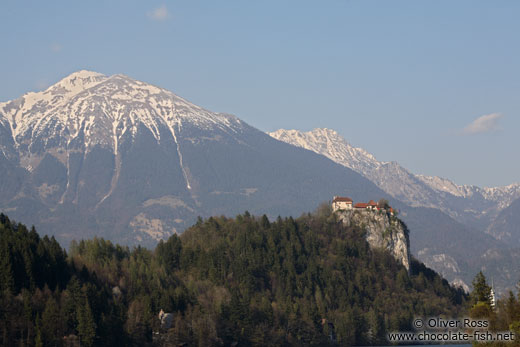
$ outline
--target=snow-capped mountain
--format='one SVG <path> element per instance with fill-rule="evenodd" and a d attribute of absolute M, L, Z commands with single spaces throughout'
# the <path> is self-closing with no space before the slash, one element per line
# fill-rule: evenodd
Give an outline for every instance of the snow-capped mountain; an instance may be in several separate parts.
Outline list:
<path fill-rule="evenodd" d="M 510 205 L 512 201 L 520 197 L 520 184 L 516 183 L 508 186 L 491 188 L 465 185 L 458 185 L 448 179 L 414 174 L 410 172 L 395 162 L 380 162 L 371 154 L 361 148 L 354 147 L 335 131 L 330 129 L 317 129 L 307 132 L 280 129 L 269 134 L 273 137 L 284 142 L 316 152 L 363 175 L 391 195 L 413 206 L 419 206 L 437 208 L 463 223 L 484 231 L 500 211 Z"/>
<path fill-rule="evenodd" d="M 187 101 L 166 90 L 135 80 L 123 75 L 106 76 L 95 72 L 80 71 L 70 75 L 42 92 L 29 93 L 15 100 L 0 104 L 0 133 L 2 137 L 0 148 L 9 169 L 5 170 L 8 175 L 18 166 L 26 170 L 10 183 L 5 185 L 12 200 L 3 201 L 7 211 L 12 210 L 16 213 L 31 210 L 27 219 L 35 223 L 41 222 L 39 215 L 63 214 L 68 219 L 71 205 L 76 207 L 74 212 L 86 217 L 92 215 L 96 217 L 117 200 L 123 208 L 125 199 L 142 198 L 145 207 L 157 210 L 159 206 L 173 206 L 177 209 L 191 209 L 181 201 L 191 196 L 190 192 L 196 180 L 192 178 L 188 167 L 184 165 L 179 134 L 183 128 L 183 141 L 197 142 L 201 139 L 190 138 L 191 131 L 209 132 L 216 136 L 233 136 L 246 126 L 234 116 L 210 112 Z M 166 237 L 184 223 L 182 218 L 170 218 L 170 222 L 139 213 L 123 223 L 155 240 Z M 131 194 L 127 188 L 142 179 L 149 180 L 142 191 Z M 156 201 L 152 198 L 162 189 L 169 194 Z M 136 240 L 143 239 L 141 235 L 136 235 Z M 167 171 L 167 178 L 161 175 Z M 72 220 L 79 222 L 78 216 Z"/>
<path fill-rule="evenodd" d="M 0 104 L 0 211 L 24 223 L 36 225 L 42 232 L 55 235 L 66 244 L 73 238 L 89 237 L 95 234 L 126 244 L 144 243 L 152 244 L 176 232 L 181 232 L 195 221 L 197 216 L 231 215 L 248 210 L 253 213 L 272 215 L 297 215 L 313 209 L 319 204 L 352 185 L 353 196 L 361 200 L 367 195 L 377 198 L 387 195 L 362 176 L 323 157 L 279 142 L 231 115 L 212 112 L 191 103 L 164 89 L 121 75 L 106 76 L 97 72 L 79 71 L 68 76 L 44 91 L 27 94 L 15 100 Z"/>
<path fill-rule="evenodd" d="M 514 183 L 507 186 L 495 187 L 480 187 L 472 185 L 458 185 L 448 179 L 435 176 L 413 175 L 433 189 L 440 192 L 445 192 L 457 197 L 470 198 L 476 195 L 482 195 L 487 200 L 496 203 L 500 210 L 510 205 L 516 198 L 520 197 L 520 183 Z"/>
<path fill-rule="evenodd" d="M 157 142 L 173 140 L 180 155 L 176 134 L 184 124 L 208 130 L 215 129 L 234 134 L 241 127 L 240 120 L 233 116 L 213 113 L 192 104 L 168 91 L 130 78 L 124 75 L 116 75 L 108 77 L 98 73 L 83 70 L 72 74 L 43 92 L 29 93 L 16 100 L 0 104 L 0 113 L 9 124 L 15 146 L 20 150 L 22 165 L 30 170 L 38 165 L 39 156 L 34 154 L 46 152 L 55 148 L 75 149 L 84 145 L 87 153 L 97 146 L 109 149 L 117 156 L 120 147 L 126 138 L 134 138 L 140 126 L 146 128 Z M 190 187 L 188 175 L 184 172 L 187 187 Z M 179 156 L 179 163 L 182 168 L 182 158 Z"/>
<path fill-rule="evenodd" d="M 334 130 L 326 129 L 318 129 L 308 132 L 281 129 L 268 134 L 279 140 L 320 154 L 363 175 L 392 196 L 418 208 L 405 210 L 401 215 L 411 230 L 411 252 L 427 265 L 440 273 L 455 284 L 467 288 L 476 272 L 482 270 L 492 275 L 501 293 L 513 288 L 520 273 L 516 265 L 520 259 L 519 240 L 520 233 L 515 212 L 520 205 L 520 184 L 513 184 L 508 186 L 492 188 L 463 185 L 458 185 L 447 179 L 413 174 L 395 162 L 380 162 L 374 156 L 363 149 L 352 146 Z M 445 215 L 450 216 L 461 224 L 456 223 Z"/>
<path fill-rule="evenodd" d="M 334 130 L 324 128 L 322 129 L 318 128 L 308 132 L 303 132 L 296 130 L 290 130 L 280 129 L 274 132 L 269 133 L 269 135 L 281 141 L 310 150 L 323 155 L 342 165 L 343 165 L 363 174 L 378 170 L 384 163 L 377 161 L 375 157 L 363 149 L 351 145 Z"/>
<path fill-rule="evenodd" d="M 480 259 L 467 260 L 473 254 L 486 254 L 500 246 L 491 236 L 466 228 L 439 210 L 420 207 L 412 208 L 385 192 L 364 176 L 319 154 L 281 142 L 231 115 L 212 112 L 189 102 L 164 89 L 121 75 L 106 76 L 95 72 L 79 71 L 65 78 L 44 91 L 26 94 L 16 100 L 0 103 L 0 212 L 26 224 L 36 226 L 41 233 L 54 235 L 65 246 L 72 240 L 98 235 L 110 240 L 129 245 L 141 244 L 150 246 L 193 224 L 198 216 L 233 215 L 247 210 L 256 215 L 266 214 L 270 217 L 298 215 L 315 209 L 320 203 L 329 201 L 333 195 L 347 194 L 356 201 L 385 198 L 395 207 L 412 230 L 412 251 L 424 250 L 424 259 L 442 259 L 436 265 L 439 271 L 445 270 L 449 280 L 460 278 L 469 284 Z M 394 163 L 380 163 L 364 151 L 355 148 L 340 154 L 341 147 L 331 146 L 346 160 L 351 157 L 357 171 L 393 170 L 428 187 L 424 183 Z M 467 253 L 469 235 L 472 253 Z"/>

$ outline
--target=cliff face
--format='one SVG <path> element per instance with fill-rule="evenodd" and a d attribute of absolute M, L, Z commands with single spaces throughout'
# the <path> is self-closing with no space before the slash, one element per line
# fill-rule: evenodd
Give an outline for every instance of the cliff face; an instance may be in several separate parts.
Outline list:
<path fill-rule="evenodd" d="M 281 141 L 310 150 L 325 156 L 341 165 L 348 167 L 366 177 L 387 193 L 410 206 L 433 208 L 439 209 L 461 223 L 482 230 L 486 228 L 499 213 L 516 199 L 520 198 L 520 184 L 516 183 L 507 186 L 497 187 L 480 187 L 469 185 L 458 185 L 448 179 L 414 174 L 395 162 L 386 162 L 378 161 L 374 156 L 363 149 L 352 146 L 342 136 L 332 129 L 317 129 L 307 132 L 280 129 L 268 135 Z"/>
<path fill-rule="evenodd" d="M 410 268 L 410 252 L 409 231 L 403 222 L 397 218 L 386 213 L 373 211 L 355 210 L 344 210 L 335 212 L 342 223 L 346 226 L 356 226 L 366 231 L 366 237 L 367 241 L 372 248 L 380 248 L 387 249 L 398 261 L 404 265 L 408 271 Z"/>

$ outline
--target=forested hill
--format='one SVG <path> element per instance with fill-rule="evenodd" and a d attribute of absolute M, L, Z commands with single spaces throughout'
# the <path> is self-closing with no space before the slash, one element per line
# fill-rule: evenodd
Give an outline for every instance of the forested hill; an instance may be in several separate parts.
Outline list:
<path fill-rule="evenodd" d="M 410 273 L 384 250 L 370 250 L 362 230 L 344 227 L 328 209 L 322 208 L 313 214 L 271 221 L 266 217 L 253 217 L 248 212 L 235 218 L 215 217 L 199 221 L 179 237 L 174 235 L 168 241 L 159 243 L 155 250 L 122 247 L 99 238 L 72 243 L 68 256 L 53 239 L 44 238 L 2 215 L 0 219 L 0 272 L 2 289 L 0 300 L 0 345 L 58 345 L 81 341 L 81 346 L 100 345 L 230 345 L 237 342 L 238 346 L 325 345 L 336 343 L 340 345 L 385 344 L 385 331 L 411 329 L 412 317 L 437 315 L 458 316 L 467 300 L 463 293 L 452 288 L 435 273 L 416 261 L 412 261 Z M 162 329 L 158 315 L 161 309 L 172 314 L 171 329 Z"/>

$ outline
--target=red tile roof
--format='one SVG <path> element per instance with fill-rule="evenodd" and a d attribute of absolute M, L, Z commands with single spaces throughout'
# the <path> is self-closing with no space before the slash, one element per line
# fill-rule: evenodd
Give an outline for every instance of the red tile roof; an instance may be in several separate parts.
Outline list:
<path fill-rule="evenodd" d="M 367 208 L 368 204 L 366 203 L 356 203 L 354 206 L 354 208 Z"/>
<path fill-rule="evenodd" d="M 372 200 L 371 199 L 368 203 L 369 206 L 377 206 L 377 204 Z"/>

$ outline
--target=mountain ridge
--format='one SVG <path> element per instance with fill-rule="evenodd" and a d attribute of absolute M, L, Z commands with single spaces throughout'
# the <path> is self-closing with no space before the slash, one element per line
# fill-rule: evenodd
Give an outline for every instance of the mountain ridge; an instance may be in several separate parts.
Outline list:
<path fill-rule="evenodd" d="M 115 136 L 121 137 L 128 128 L 119 129 L 120 123 L 129 117 L 132 125 L 138 120 L 145 124 L 157 140 L 160 140 L 159 126 L 158 121 L 162 121 L 170 130 L 173 135 L 173 127 L 183 121 L 194 121 L 199 122 L 198 126 L 223 125 L 231 125 L 232 121 L 241 122 L 238 118 L 227 114 L 213 113 L 191 103 L 169 91 L 140 81 L 134 80 L 123 74 L 108 76 L 93 72 L 82 70 L 66 77 L 42 92 L 30 92 L 15 100 L 0 103 L 1 113 L 9 123 L 12 130 L 13 140 L 18 144 L 19 138 L 23 138 L 28 130 L 35 127 L 37 131 L 47 124 L 40 124 L 43 120 L 60 122 L 64 129 L 62 135 L 66 135 L 72 140 L 80 134 L 83 123 L 90 121 L 84 116 L 90 110 L 80 107 L 91 106 L 84 103 L 102 93 L 107 99 L 103 105 L 102 100 L 95 100 L 101 103 L 102 110 L 107 118 L 112 121 L 112 130 Z M 146 110 L 154 115 L 146 112 L 137 115 L 138 119 L 126 114 L 120 114 L 121 101 L 132 100 L 135 104 L 150 105 Z M 110 108 L 118 113 L 106 111 Z M 87 123 L 86 135 L 89 135 Z M 135 127 L 131 128 L 135 136 Z M 167 111 L 173 111 L 171 116 Z M 72 104 L 64 108 L 67 103 Z M 116 139 L 113 144 L 118 144 Z"/>
<path fill-rule="evenodd" d="M 520 236 L 520 198 L 511 203 L 510 205 L 503 209 L 488 228 L 486 232 L 491 235 L 498 239 L 508 243 L 520 246 L 519 238 Z"/>
<path fill-rule="evenodd" d="M 1 184 L 0 208 L 16 218 L 39 226 L 44 233 L 61 234 L 54 227 L 59 220 L 79 226 L 77 231 L 59 237 L 60 241 L 69 240 L 78 232 L 112 232 L 108 237 L 126 243 L 156 242 L 190 225 L 197 217 L 242 212 L 246 209 L 275 216 L 303 213 L 341 189 L 349 189 L 361 199 L 366 193 L 380 198 L 387 196 L 369 181 L 356 173 L 314 153 L 283 144 L 232 115 L 212 112 L 191 103 L 169 91 L 120 75 L 107 76 L 89 71 L 79 71 L 68 76 L 41 92 L 28 93 L 18 99 L 0 103 L 0 171 L 6 179 Z"/>
<path fill-rule="evenodd" d="M 307 132 L 280 129 L 269 134 L 279 140 L 320 154 L 363 175 L 391 196 L 411 206 L 404 209 L 400 216 L 410 228 L 411 250 L 416 257 L 454 283 L 468 290 L 472 279 L 470 275 L 482 271 L 489 271 L 495 279 L 498 291 L 502 293 L 513 288 L 520 273 L 513 265 L 520 261 L 520 251 L 516 242 L 511 242 L 511 235 L 516 233 L 510 230 L 512 218 L 511 213 L 505 214 L 511 202 L 520 191 L 520 186 L 516 184 L 502 187 L 484 188 L 473 186 L 459 186 L 447 179 L 413 174 L 395 162 L 379 162 L 374 156 L 363 149 L 352 146 L 333 129 L 317 129 Z M 493 231 L 494 226 L 498 231 Z"/>
<path fill-rule="evenodd" d="M 320 154 L 279 141 L 232 115 L 212 112 L 190 103 L 170 92 L 123 75 L 105 76 L 90 72 L 78 72 L 39 93 L 30 93 L 29 102 L 23 97 L 0 104 L 0 203 L 0 210 L 16 219 L 37 226 L 42 233 L 53 235 L 65 246 L 73 239 L 97 236 L 128 245 L 151 247 L 175 233 L 180 233 L 201 217 L 238 214 L 247 210 L 256 215 L 266 214 L 269 218 L 302 214 L 331 199 L 333 195 L 347 195 L 358 201 L 384 198 L 401 211 L 406 223 L 414 226 L 411 233 L 420 246 L 431 250 L 426 256 L 435 256 L 444 252 L 442 240 L 432 236 L 440 219 L 453 232 L 442 234 L 449 238 L 456 234 L 460 241 L 469 232 L 448 215 L 421 207 L 411 207 L 382 190 L 366 177 Z M 485 252 L 495 244 L 490 235 L 472 233 Z M 458 276 L 468 283 L 475 274 L 473 267 L 462 268 Z M 454 248 L 448 255 L 460 263 Z"/>
<path fill-rule="evenodd" d="M 308 132 L 280 129 L 268 134 L 277 139 L 319 153 L 340 164 L 350 168 L 366 177 L 391 195 L 412 206 L 432 207 L 439 209 L 465 224 L 485 230 L 495 216 L 514 200 L 520 197 L 520 183 L 515 183 L 501 187 L 480 187 L 472 185 L 458 185 L 448 179 L 439 177 L 414 174 L 404 168 L 396 162 L 385 162 L 379 161 L 371 154 L 359 147 L 354 147 L 334 130 L 325 128 L 318 128 Z M 460 209 L 460 204 L 465 202 L 461 199 L 471 200 Z"/>

